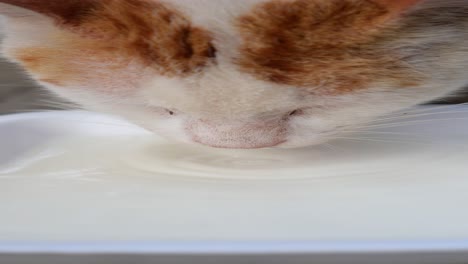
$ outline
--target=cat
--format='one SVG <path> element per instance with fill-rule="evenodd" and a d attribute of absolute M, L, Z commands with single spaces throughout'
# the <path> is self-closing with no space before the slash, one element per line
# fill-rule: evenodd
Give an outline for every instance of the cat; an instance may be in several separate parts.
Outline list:
<path fill-rule="evenodd" d="M 6 19 L 6 37 L 3 44 L 3 55 L 20 64 L 38 83 L 57 94 L 90 110 L 121 116 L 149 130 L 174 140 L 223 148 L 300 147 L 322 143 L 357 125 L 363 124 L 383 115 L 453 93 L 468 83 L 468 0 L 206 0 L 0 0 L 0 14 Z"/>

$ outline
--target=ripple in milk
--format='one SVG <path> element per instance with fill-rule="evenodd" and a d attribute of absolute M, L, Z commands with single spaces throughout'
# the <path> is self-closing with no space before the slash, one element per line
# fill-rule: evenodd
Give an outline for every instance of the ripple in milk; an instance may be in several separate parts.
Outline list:
<path fill-rule="evenodd" d="M 294 149 L 227 150 L 170 143 L 151 136 L 129 136 L 115 137 L 66 137 L 35 146 L 0 162 L 0 240 L 17 241 L 122 241 L 148 240 L 157 241 L 227 240 L 232 241 L 262 240 L 355 241 L 466 238 L 468 234 L 468 213 L 464 209 L 468 200 L 468 171 L 465 164 L 467 139 L 454 135 L 443 141 L 428 137 L 425 143 L 417 142 L 412 143 L 339 141 L 328 145 Z"/>

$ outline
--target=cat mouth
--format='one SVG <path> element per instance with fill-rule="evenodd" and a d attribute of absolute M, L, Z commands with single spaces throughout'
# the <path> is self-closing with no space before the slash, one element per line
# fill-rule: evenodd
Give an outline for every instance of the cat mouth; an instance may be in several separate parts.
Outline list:
<path fill-rule="evenodd" d="M 262 143 L 262 142 L 258 143 L 246 142 L 236 142 L 232 141 L 218 142 L 203 142 L 202 140 L 194 139 L 193 141 L 199 144 L 215 148 L 232 149 L 252 149 L 271 148 L 276 147 L 286 142 L 286 140 L 282 140 L 269 142 Z"/>

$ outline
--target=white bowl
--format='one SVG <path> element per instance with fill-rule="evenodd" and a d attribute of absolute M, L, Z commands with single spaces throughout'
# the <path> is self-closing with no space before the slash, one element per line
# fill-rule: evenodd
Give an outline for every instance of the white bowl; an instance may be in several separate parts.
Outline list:
<path fill-rule="evenodd" d="M 361 139 L 334 141 L 331 147 L 321 146 L 295 150 L 224 150 L 193 146 L 181 146 L 167 142 L 139 128 L 115 118 L 79 111 L 21 114 L 0 117 L 0 253 L 135 253 L 166 254 L 308 254 L 312 260 L 325 253 L 330 255 L 348 253 L 358 254 L 452 252 L 451 256 L 468 258 L 468 121 L 468 107 L 458 107 L 445 112 L 442 108 L 422 108 L 411 118 L 404 119 L 405 126 L 386 126 L 375 132 L 351 136 Z"/>

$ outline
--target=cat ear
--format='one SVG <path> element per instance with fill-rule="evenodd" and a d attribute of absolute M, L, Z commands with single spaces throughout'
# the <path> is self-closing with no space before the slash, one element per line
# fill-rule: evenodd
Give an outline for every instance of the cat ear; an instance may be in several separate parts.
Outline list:
<path fill-rule="evenodd" d="M 379 4 L 389 9 L 391 13 L 397 15 L 423 2 L 425 0 L 372 0 Z"/>
<path fill-rule="evenodd" d="M 75 25 L 79 24 L 82 18 L 99 4 L 100 0 L 0 0 L 0 15 L 6 16 L 7 18 L 26 19 L 36 17 L 39 15 L 47 16 L 53 19 L 57 22 L 63 24 Z"/>

